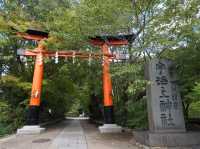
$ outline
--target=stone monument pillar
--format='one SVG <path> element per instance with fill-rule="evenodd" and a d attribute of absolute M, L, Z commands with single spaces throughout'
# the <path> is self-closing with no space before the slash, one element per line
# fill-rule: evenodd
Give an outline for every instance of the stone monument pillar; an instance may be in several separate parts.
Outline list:
<path fill-rule="evenodd" d="M 153 147 L 179 147 L 195 145 L 200 143 L 200 137 L 199 133 L 191 133 L 186 132 L 183 111 L 183 106 L 179 90 L 178 84 L 178 80 L 172 61 L 163 59 L 152 59 L 146 64 L 145 71 L 145 75 L 149 83 L 147 87 L 146 91 L 148 110 L 149 127 L 149 131 L 134 131 L 134 136 L 136 140 L 142 144 Z"/>
<path fill-rule="evenodd" d="M 183 112 L 183 108 L 181 99 L 177 83 L 177 79 L 175 71 L 173 68 L 173 65 L 171 61 L 167 60 L 161 60 L 155 59 L 146 64 L 148 65 L 146 69 L 146 77 L 150 82 L 150 83 L 147 88 L 147 100 L 148 110 L 149 126 L 149 130 L 152 132 L 185 132 L 185 124 Z"/>

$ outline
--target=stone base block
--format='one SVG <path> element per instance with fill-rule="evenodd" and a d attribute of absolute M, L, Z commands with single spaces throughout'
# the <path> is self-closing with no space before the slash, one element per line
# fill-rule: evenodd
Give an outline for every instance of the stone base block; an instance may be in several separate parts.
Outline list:
<path fill-rule="evenodd" d="M 199 146 L 200 148 L 200 132 L 177 132 L 155 133 L 147 131 L 134 131 L 133 134 L 135 139 L 138 143 L 146 145 L 152 147 L 182 147 L 195 146 Z"/>
<path fill-rule="evenodd" d="M 45 131 L 45 128 L 42 128 L 38 125 L 31 125 L 29 126 L 25 126 L 20 129 L 17 130 L 17 134 L 19 135 L 24 134 L 30 135 L 35 134 L 39 134 Z"/>
<path fill-rule="evenodd" d="M 104 124 L 104 125 L 99 127 L 100 132 L 103 133 L 118 133 L 122 132 L 122 127 L 117 125 L 118 124 Z"/>

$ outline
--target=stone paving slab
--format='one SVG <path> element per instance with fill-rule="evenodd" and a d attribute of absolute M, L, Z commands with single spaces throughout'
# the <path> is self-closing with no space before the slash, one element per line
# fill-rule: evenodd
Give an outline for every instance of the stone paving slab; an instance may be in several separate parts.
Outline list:
<path fill-rule="evenodd" d="M 83 128 L 84 132 L 86 136 L 86 138 L 88 145 L 88 149 L 141 149 L 136 146 L 136 143 L 133 137 L 132 133 L 114 133 L 116 134 L 110 133 L 106 134 L 102 134 L 98 131 L 97 126 L 89 124 L 87 121 L 81 121 L 81 125 Z"/>
<path fill-rule="evenodd" d="M 38 135 L 13 135 L 5 140 L 6 139 L 0 140 L 0 149 L 48 149 L 48 147 L 52 144 L 52 140 L 54 140 L 59 133 L 64 129 L 65 125 L 64 123 L 61 123 L 57 125 L 47 129 L 48 130 L 43 133 Z M 42 142 L 38 142 L 38 140 L 43 140 L 46 139 L 47 141 Z"/>
<path fill-rule="evenodd" d="M 138 149 L 135 144 L 131 133 L 127 134 L 128 133 L 114 134 L 100 134 L 98 129 L 95 125 L 89 124 L 87 120 L 79 120 L 73 119 L 75 120 L 67 120 L 63 122 L 50 127 L 43 133 L 38 135 L 13 135 L 9 138 L 4 139 L 0 139 L 0 149 Z"/>
<path fill-rule="evenodd" d="M 84 133 L 79 121 L 75 120 L 71 120 L 69 124 L 55 139 L 49 149 L 87 149 L 87 144 L 86 139 L 84 135 Z"/>

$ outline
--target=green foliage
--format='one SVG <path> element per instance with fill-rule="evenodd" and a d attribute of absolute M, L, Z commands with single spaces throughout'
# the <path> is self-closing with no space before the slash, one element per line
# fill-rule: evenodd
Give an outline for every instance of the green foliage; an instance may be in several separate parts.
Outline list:
<path fill-rule="evenodd" d="M 31 83 L 25 82 L 24 82 L 20 79 L 16 77 L 9 75 L 2 77 L 2 79 L 0 81 L 0 87 L 3 91 L 2 97 L 3 99 L 7 99 L 10 104 L 14 107 L 15 107 L 20 103 L 24 101 L 29 95 L 29 93 L 31 89 Z M 10 94 L 11 93 L 13 94 Z"/>
<path fill-rule="evenodd" d="M 25 82 L 24 82 L 20 79 L 10 75 L 6 76 L 3 76 L 0 81 L 0 88 L 3 92 L 0 95 L 0 100 L 1 98 L 0 105 L 0 131 L 1 131 L 0 135 L 2 135 L 5 133 L 10 133 L 14 131 L 23 125 L 25 121 L 25 118 L 26 114 L 25 114 L 28 104 L 28 100 L 27 100 L 31 87 L 31 83 Z"/>
<path fill-rule="evenodd" d="M 68 110 L 67 108 L 71 106 L 72 100 L 72 96 L 74 93 L 74 85 L 72 81 L 70 79 L 68 75 L 67 76 L 68 70 L 67 65 L 62 65 L 58 72 L 51 72 L 51 76 L 49 76 L 51 79 L 52 80 L 48 79 L 44 80 L 43 86 L 42 97 L 42 102 L 44 106 L 44 110 L 46 111 L 46 114 L 50 108 L 52 112 L 50 118 L 54 118 L 63 117 L 65 112 Z"/>
<path fill-rule="evenodd" d="M 0 107 L 0 115 L 1 113 L 0 118 L 0 123 L 2 124 L 6 124 L 10 122 L 11 120 L 12 119 L 8 119 L 8 115 L 10 114 L 12 109 L 11 108 L 8 104 L 8 102 L 7 104 L 4 100 L 3 102 L 1 98 Z"/>
<path fill-rule="evenodd" d="M 200 34 L 197 30 L 192 30 L 188 31 L 185 30 L 188 26 L 180 29 L 182 29 L 182 34 L 179 33 L 184 40 L 185 46 L 182 45 L 182 46 L 178 48 L 174 51 L 167 51 L 163 56 L 174 60 L 176 63 L 176 65 L 178 73 L 179 81 L 179 85 L 181 88 L 181 92 L 182 98 L 184 102 L 184 107 L 186 118 L 186 119 L 189 118 L 189 114 L 188 116 L 190 110 L 193 110 L 191 104 L 195 103 L 199 101 L 199 82 L 200 78 L 199 76 L 200 74 L 198 70 L 200 66 L 199 58 L 200 54 L 199 50 L 200 48 L 199 44 L 200 42 L 199 40 Z M 195 26 L 195 24 L 191 24 L 190 23 L 190 27 L 193 25 Z"/>
<path fill-rule="evenodd" d="M 127 122 L 127 126 L 131 128 L 142 129 L 147 129 L 148 127 L 147 107 L 146 102 L 147 99 L 146 98 L 142 98 L 141 100 L 134 102 L 136 101 L 129 101 L 127 104 L 128 113 L 127 115 L 128 119 Z"/>
<path fill-rule="evenodd" d="M 78 115 L 78 110 L 81 109 L 86 113 L 90 112 L 89 111 L 90 97 L 93 94 L 100 95 L 102 94 L 102 90 L 101 69 L 101 65 L 98 64 L 98 62 L 94 62 L 90 64 L 89 66 L 87 61 L 76 61 L 76 64 L 68 65 L 70 70 L 68 75 L 71 76 L 71 80 L 73 80 L 74 86 L 74 93 L 72 96 L 72 106 L 70 109 L 69 113 L 71 113 L 75 115 Z"/>
<path fill-rule="evenodd" d="M 129 1 L 115 0 L 101 0 L 97 1 L 87 0 L 83 0 L 76 2 L 73 0 L 58 1 L 52 0 L 23 1 L 16 1 L 8 0 L 3 3 L 1 12 L 4 19 L 6 23 L 18 30 L 22 31 L 28 28 L 36 28 L 42 30 L 48 30 L 50 33 L 50 37 L 47 42 L 51 49 L 60 49 L 67 48 L 76 49 L 87 45 L 88 36 L 95 36 L 101 34 L 115 33 L 119 31 L 119 30 L 123 30 L 130 26 L 131 24 L 129 17 L 132 9 Z"/>
<path fill-rule="evenodd" d="M 0 136 L 4 135 L 5 134 L 10 132 L 10 128 L 11 130 L 9 123 L 10 125 L 12 121 L 11 117 L 7 117 L 11 115 L 12 110 L 11 108 L 6 101 L 2 101 L 2 100 L 1 98 L 0 107 Z"/>
<path fill-rule="evenodd" d="M 200 107 L 199 109 L 200 105 L 200 101 L 195 101 L 197 102 L 193 101 L 190 106 L 189 115 L 190 118 L 199 118 L 200 111 Z"/>
<path fill-rule="evenodd" d="M 188 116 L 191 118 L 199 118 L 200 110 L 199 106 L 200 108 L 200 83 L 196 83 L 194 87 L 191 92 L 188 93 L 187 98 L 188 99 L 190 99 L 188 103 L 188 100 L 187 102 L 189 105 L 189 109 L 188 113 L 189 111 Z"/>
<path fill-rule="evenodd" d="M 25 121 L 26 113 L 25 113 L 27 108 L 24 106 L 27 106 L 27 102 L 22 105 L 22 103 L 19 105 L 14 109 L 13 110 L 13 106 L 10 104 L 6 103 L 6 100 L 3 100 L 0 104 L 0 136 L 2 136 L 6 134 L 15 132 L 17 128 L 18 128 L 22 127 L 25 123 Z"/>
<path fill-rule="evenodd" d="M 113 87 L 114 97 L 115 111 L 116 117 L 116 121 L 120 124 L 127 127 L 136 128 L 147 128 L 147 114 L 145 108 L 146 110 L 146 99 L 142 99 L 145 94 L 145 87 L 147 83 L 147 82 L 144 78 L 144 73 L 143 75 L 144 70 L 142 61 L 141 63 L 135 64 L 119 64 L 113 65 L 111 70 L 112 74 Z"/>
<path fill-rule="evenodd" d="M 8 30 L 8 24 L 7 24 L 2 16 L 0 16 L 0 31 L 2 32 Z"/>

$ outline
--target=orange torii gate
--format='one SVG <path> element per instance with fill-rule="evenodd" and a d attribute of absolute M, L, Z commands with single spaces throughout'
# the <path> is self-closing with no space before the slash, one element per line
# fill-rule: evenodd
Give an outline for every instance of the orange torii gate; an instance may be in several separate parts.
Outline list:
<path fill-rule="evenodd" d="M 78 57 L 83 59 L 87 59 L 91 58 L 96 59 L 103 58 L 103 83 L 104 105 L 104 123 L 107 124 L 105 128 L 107 132 L 107 125 L 116 127 L 111 129 L 119 130 L 119 127 L 114 126 L 113 106 L 112 93 L 112 85 L 110 73 L 109 71 L 110 59 L 117 59 L 116 55 L 110 54 L 109 49 L 110 46 L 116 46 L 127 45 L 131 41 L 133 41 L 135 37 L 133 34 L 129 35 L 109 36 L 98 36 L 90 39 L 90 43 L 101 48 L 102 53 L 95 53 L 76 51 L 48 51 L 46 47 L 41 42 L 48 38 L 48 33 L 36 30 L 29 29 L 24 33 L 18 32 L 17 35 L 27 40 L 33 40 L 38 42 L 37 48 L 30 50 L 18 51 L 19 55 L 27 56 L 36 57 L 34 71 L 32 87 L 30 103 L 29 104 L 29 109 L 27 123 L 28 126 L 37 126 L 39 123 L 39 115 L 40 99 L 42 87 L 43 73 L 44 63 L 43 61 L 44 57 L 61 57 L 66 58 L 71 57 L 73 58 Z M 27 127 L 27 126 L 18 130 L 18 133 L 27 133 L 27 128 L 29 133 L 32 133 L 31 128 L 36 129 L 36 127 Z M 41 128 L 37 127 L 39 131 L 39 133 Z M 104 130 L 102 131 L 100 127 L 100 131 L 104 132 Z M 35 132 L 33 129 L 33 134 Z"/>

